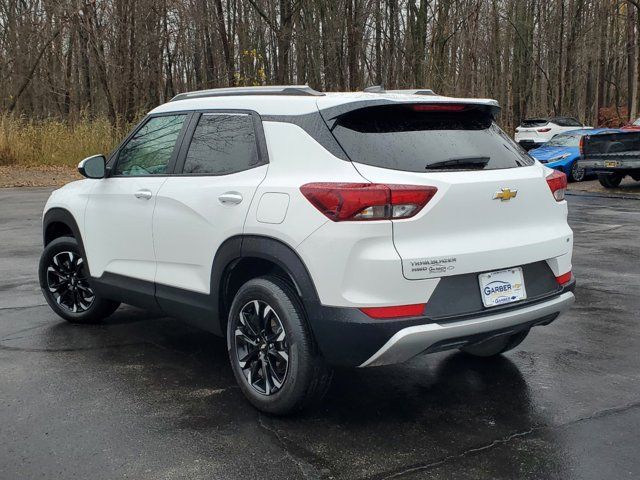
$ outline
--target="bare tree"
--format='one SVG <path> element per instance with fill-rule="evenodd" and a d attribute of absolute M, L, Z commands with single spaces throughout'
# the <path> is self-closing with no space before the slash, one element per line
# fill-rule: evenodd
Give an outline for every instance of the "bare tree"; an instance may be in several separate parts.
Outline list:
<path fill-rule="evenodd" d="M 444 95 L 494 97 L 503 105 L 502 124 L 509 129 L 527 115 L 571 114 L 593 124 L 605 106 L 633 118 L 639 111 L 640 0 L 183 0 L 0 0 L 0 104 L 4 110 L 36 117 L 54 116 L 72 120 L 80 115 L 106 115 L 115 123 L 134 119 L 149 108 L 185 90 L 223 86 L 281 83 L 307 83 L 320 90 L 359 90 L 374 83 L 389 88 L 429 87 Z"/>

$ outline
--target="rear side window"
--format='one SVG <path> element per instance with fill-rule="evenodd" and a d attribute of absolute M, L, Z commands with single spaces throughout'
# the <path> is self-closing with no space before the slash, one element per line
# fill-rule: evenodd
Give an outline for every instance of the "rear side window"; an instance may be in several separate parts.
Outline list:
<path fill-rule="evenodd" d="M 223 113 L 206 113 L 201 115 L 193 135 L 186 156 L 183 173 L 190 174 L 224 175 L 249 169 L 259 165 L 255 131 L 252 117 L 247 114 Z"/>
<path fill-rule="evenodd" d="M 491 113 L 471 107 L 463 107 L 458 111 L 432 111 L 418 105 L 391 105 L 365 108 L 350 112 L 340 117 L 333 129 L 335 137 L 352 161 L 369 165 L 391 169 L 414 172 L 424 172 L 438 170 L 476 170 L 509 168 L 532 165 L 535 161 L 523 152 L 494 122 Z"/>

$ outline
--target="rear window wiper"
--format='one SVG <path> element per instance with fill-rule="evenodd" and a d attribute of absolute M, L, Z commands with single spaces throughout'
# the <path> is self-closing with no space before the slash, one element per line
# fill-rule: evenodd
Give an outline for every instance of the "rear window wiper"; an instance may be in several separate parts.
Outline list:
<path fill-rule="evenodd" d="M 460 157 L 458 158 L 454 158 L 429 164 L 424 168 L 428 170 L 457 169 L 461 170 L 474 169 L 482 170 L 489 162 L 491 157 Z"/>

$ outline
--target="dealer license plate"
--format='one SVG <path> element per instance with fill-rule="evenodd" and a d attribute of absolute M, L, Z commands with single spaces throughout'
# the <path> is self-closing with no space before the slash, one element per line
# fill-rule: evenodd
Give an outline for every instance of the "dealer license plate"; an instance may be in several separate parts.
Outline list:
<path fill-rule="evenodd" d="M 527 298 L 526 293 L 523 276 L 522 269 L 519 267 L 494 272 L 484 273 L 479 275 L 479 281 L 482 299 L 485 307 L 491 307 L 516 302 Z"/>

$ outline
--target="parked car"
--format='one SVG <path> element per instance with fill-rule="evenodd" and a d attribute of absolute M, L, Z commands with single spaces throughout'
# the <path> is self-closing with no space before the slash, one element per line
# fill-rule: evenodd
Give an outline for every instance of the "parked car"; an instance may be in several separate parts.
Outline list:
<path fill-rule="evenodd" d="M 516 142 L 526 150 L 530 150 L 541 146 L 556 135 L 562 133 L 572 130 L 590 128 L 585 126 L 575 118 L 569 117 L 554 117 L 550 118 L 526 119 L 516 129 L 515 138 Z"/>
<path fill-rule="evenodd" d="M 400 363 L 419 354 L 458 348 L 479 358 L 499 355 L 521 344 L 532 327 L 551 323 L 574 302 L 571 262 L 573 235 L 567 223 L 566 175 L 547 168 L 526 155 L 493 121 L 500 108 L 495 101 L 394 93 L 319 93 L 307 87 L 252 87 L 184 93 L 151 111 L 107 159 L 100 154 L 81 161 L 78 171 L 87 178 L 54 191 L 45 206 L 43 222 L 44 249 L 39 266 L 40 283 L 47 302 L 58 315 L 73 323 L 98 322 L 113 313 L 121 302 L 176 316 L 208 331 L 226 337 L 232 370 L 245 397 L 259 409 L 278 415 L 299 409 L 322 397 L 330 382 L 332 366 L 367 367 Z"/>
<path fill-rule="evenodd" d="M 621 127 L 622 130 L 640 130 L 640 117 L 633 122 Z"/>
<path fill-rule="evenodd" d="M 602 133 L 611 133 L 619 131 L 615 129 L 586 129 L 582 130 L 575 130 L 557 135 L 540 147 L 529 151 L 530 155 L 537 160 L 549 167 L 567 174 L 569 180 L 579 182 L 584 180 L 588 172 L 581 168 L 577 161 L 580 157 L 580 143 L 582 138 L 586 135 L 594 135 Z"/>
<path fill-rule="evenodd" d="M 617 188 L 625 177 L 629 176 L 635 180 L 640 182 L 640 132 L 624 130 L 619 132 L 599 135 L 586 135 L 582 142 L 582 156 L 579 162 L 581 168 L 592 169 L 598 176 L 599 183 L 606 188 Z"/>

